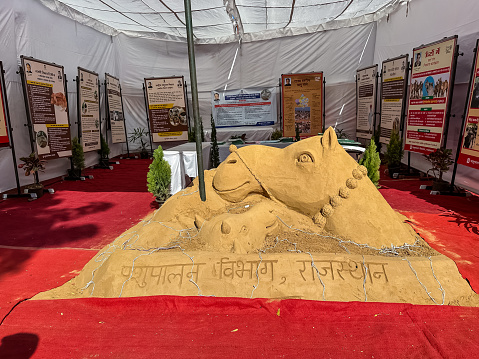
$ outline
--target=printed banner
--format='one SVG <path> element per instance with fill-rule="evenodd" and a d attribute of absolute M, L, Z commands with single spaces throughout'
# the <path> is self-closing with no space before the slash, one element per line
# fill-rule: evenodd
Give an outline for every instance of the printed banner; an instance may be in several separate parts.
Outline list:
<path fill-rule="evenodd" d="M 381 98 L 380 135 L 380 142 L 385 144 L 389 143 L 392 131 L 395 131 L 399 133 L 401 120 L 403 114 L 406 91 L 406 82 L 408 67 L 408 55 L 389 60 L 383 62 L 382 67 Z"/>
<path fill-rule="evenodd" d="M 283 136 L 288 137 L 295 137 L 296 133 L 296 128 L 298 126 L 301 138 L 314 136 L 323 131 L 323 110 L 324 106 L 323 87 L 323 72 L 316 73 L 294 74 L 282 75 L 282 98 L 283 120 Z"/>
<path fill-rule="evenodd" d="M 5 108 L 5 104 L 6 98 L 4 97 L 3 90 L 2 86 L 0 86 L 0 147 L 7 147 L 10 145 L 9 141 L 7 124 L 6 119 Z M 0 72 L 0 81 L 2 85 L 4 83 L 3 72 Z M 0 63 L 0 70 L 2 70 L 3 66 L 1 62 Z"/>
<path fill-rule="evenodd" d="M 476 61 L 474 65 L 474 72 L 472 80 L 471 80 L 468 106 L 466 114 L 466 120 L 464 128 L 462 144 L 458 160 L 458 164 L 460 164 L 477 169 L 479 169 L 479 144 L 478 133 L 479 111 L 479 46 L 479 39 L 476 45 Z"/>
<path fill-rule="evenodd" d="M 152 140 L 156 143 L 160 142 L 186 140 L 188 139 L 188 121 L 185 97 L 184 80 L 183 76 L 179 77 L 157 78 L 150 78 L 144 79 L 148 109 L 148 114 L 152 136 Z"/>
<path fill-rule="evenodd" d="M 449 88 L 451 84 L 451 73 L 455 55 L 457 37 L 453 37 L 431 44 L 420 47 L 413 50 L 413 64 L 410 82 L 410 91 L 406 130 L 405 150 L 424 154 L 428 154 L 439 148 L 442 143 L 446 115 L 449 99 Z"/>
<path fill-rule="evenodd" d="M 100 132 L 99 93 L 99 87 L 98 85 L 99 77 L 96 73 L 83 69 L 79 67 L 78 70 L 79 92 L 78 91 L 81 117 L 81 141 L 84 152 L 99 150 L 101 146 L 100 139 Z"/>
<path fill-rule="evenodd" d="M 34 136 L 38 157 L 44 160 L 71 156 L 71 140 L 67 100 L 65 92 L 63 67 L 61 66 L 22 56 L 22 63 L 25 79 L 28 105 L 31 122 L 33 126 Z"/>
<path fill-rule="evenodd" d="M 225 91 L 219 90 L 211 92 L 212 100 L 212 109 L 216 127 L 258 126 L 269 126 L 274 125 L 277 121 L 276 88 L 272 87 L 266 88 L 248 88 L 237 90 L 229 90 Z"/>
<path fill-rule="evenodd" d="M 108 96 L 108 108 L 112 139 L 112 143 L 126 143 L 125 123 L 123 111 L 121 94 L 120 83 L 119 79 L 110 75 L 107 72 L 105 75 L 107 98 Z"/>
<path fill-rule="evenodd" d="M 356 137 L 360 138 L 369 139 L 371 138 L 374 131 L 376 105 L 377 69 L 377 65 L 374 66 L 358 70 L 356 76 L 356 115 L 357 119 L 356 132 Z"/>

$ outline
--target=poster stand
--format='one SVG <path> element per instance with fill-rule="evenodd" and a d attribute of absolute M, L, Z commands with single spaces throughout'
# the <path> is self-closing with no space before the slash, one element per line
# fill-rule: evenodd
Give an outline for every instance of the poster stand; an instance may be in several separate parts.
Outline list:
<path fill-rule="evenodd" d="M 32 199 L 36 199 L 33 194 L 27 193 L 21 193 L 21 188 L 19 180 L 18 170 L 15 152 L 15 149 L 13 135 L 13 127 L 12 127 L 9 113 L 8 100 L 7 98 L 5 81 L 4 77 L 5 71 L 3 68 L 3 64 L 0 60 L 0 81 L 1 91 L 3 99 L 4 109 L 5 109 L 4 113 L 6 122 L 7 130 L 9 141 L 9 145 L 11 149 L 15 175 L 17 194 L 3 194 L 3 199 L 11 198 L 28 197 Z M 0 106 L 2 106 L 1 102 Z"/>
<path fill-rule="evenodd" d="M 101 153 L 101 149 L 98 151 L 100 155 L 99 163 L 98 164 L 93 166 L 93 168 L 98 169 L 108 169 L 113 170 L 113 166 L 110 166 L 110 162 L 108 156 L 108 155 L 104 158 Z M 101 110 L 100 101 L 99 102 L 98 110 L 99 112 L 100 132 L 101 134 L 101 129 L 102 123 L 105 123 L 105 132 L 104 141 L 108 141 L 107 137 L 108 131 L 108 124 L 106 120 L 102 118 L 101 114 Z M 98 83 L 98 93 L 100 97 L 101 91 L 101 84 L 99 80 Z"/>
<path fill-rule="evenodd" d="M 126 143 L 127 151 L 127 155 L 126 157 L 122 156 L 119 158 L 124 159 L 137 159 L 140 157 L 136 156 L 130 156 L 128 141 L 128 136 L 126 126 L 126 121 L 124 109 L 122 94 L 122 90 L 121 85 L 119 86 L 120 90 L 120 97 L 122 110 L 123 114 L 124 128 Z"/>
<path fill-rule="evenodd" d="M 105 119 L 106 123 L 105 130 L 105 136 L 104 140 L 108 143 L 108 130 L 109 128 L 111 133 L 111 122 L 109 110 L 108 91 L 106 79 L 105 80 L 104 84 L 105 88 L 105 107 L 106 115 Z M 100 159 L 102 168 L 108 168 L 112 170 L 113 169 L 112 164 L 121 164 L 117 161 L 110 161 L 109 156 L 108 154 L 105 158 Z"/>
<path fill-rule="evenodd" d="M 22 87 L 24 98 L 24 103 L 27 116 L 27 124 L 24 124 L 24 126 L 28 127 L 29 132 L 30 140 L 31 153 L 36 153 L 35 146 L 35 142 L 33 130 L 33 125 L 29 106 L 28 101 L 27 87 L 25 75 L 24 71 L 22 66 L 19 66 L 19 70 L 16 74 L 20 74 Z M 43 188 L 43 194 L 48 193 L 53 194 L 55 189 L 50 188 Z M 39 179 L 38 170 L 33 175 L 37 183 L 41 183 Z M 33 199 L 37 199 L 38 197 L 36 193 L 30 193 Z M 29 189 L 24 189 L 24 193 L 29 193 Z M 23 58 L 23 55 L 20 57 Z"/>
<path fill-rule="evenodd" d="M 325 131 L 325 97 L 326 99 L 325 94 L 326 80 L 324 76 L 323 77 L 323 91 L 322 95 L 323 99 L 323 109 L 322 124 L 322 128 L 323 134 Z"/>
<path fill-rule="evenodd" d="M 375 84 L 376 88 L 374 101 L 374 105 L 375 111 L 374 111 L 373 130 L 372 137 L 374 136 L 374 132 L 378 129 L 376 129 L 377 116 L 379 113 L 379 117 L 381 113 L 381 108 L 378 113 L 377 109 L 377 92 L 379 80 L 380 75 L 378 70 L 376 73 L 376 82 Z"/>
<path fill-rule="evenodd" d="M 459 56 L 463 56 L 463 53 L 459 53 L 459 46 L 457 43 L 455 50 L 454 58 L 451 73 L 451 83 L 449 93 L 449 99 L 447 109 L 446 111 L 445 126 L 443 137 L 444 138 L 443 143 L 443 148 L 446 148 L 448 132 L 449 128 L 449 124 L 451 116 L 451 111 L 453 94 L 455 82 L 457 64 L 458 58 Z"/>
<path fill-rule="evenodd" d="M 143 81 L 142 87 L 143 89 L 143 93 L 144 97 L 147 120 L 148 130 L 149 139 L 151 151 L 151 156 L 153 156 L 152 134 L 151 131 L 149 114 L 147 98 L 146 97 L 146 91 L 145 86 Z M 189 116 L 188 118 L 188 125 L 189 123 Z M 185 85 L 186 87 L 186 82 Z"/>
<path fill-rule="evenodd" d="M 284 136 L 283 122 L 282 105 L 282 85 L 281 78 L 282 78 L 281 76 L 278 80 L 279 88 L 279 108 L 280 108 L 279 113 L 279 118 L 280 130 L 281 128 L 283 133 L 282 135 Z"/>

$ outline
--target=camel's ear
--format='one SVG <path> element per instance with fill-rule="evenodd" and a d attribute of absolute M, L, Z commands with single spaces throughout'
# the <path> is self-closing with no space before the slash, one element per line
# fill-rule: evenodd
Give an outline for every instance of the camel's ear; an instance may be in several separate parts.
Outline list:
<path fill-rule="evenodd" d="M 201 216 L 197 215 L 195 215 L 195 219 L 194 223 L 197 229 L 200 229 L 206 221 Z"/>
<path fill-rule="evenodd" d="M 338 144 L 338 142 L 336 134 L 333 128 L 329 127 L 325 132 L 323 135 L 322 140 L 322 145 L 324 149 L 328 149 L 332 150 L 335 149 Z"/>

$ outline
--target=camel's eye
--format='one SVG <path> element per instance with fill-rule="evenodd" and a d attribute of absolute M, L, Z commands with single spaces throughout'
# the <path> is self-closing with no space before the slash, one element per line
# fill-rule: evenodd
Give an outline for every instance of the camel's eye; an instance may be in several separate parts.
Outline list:
<path fill-rule="evenodd" d="M 313 161 L 313 159 L 311 155 L 307 153 L 302 153 L 298 158 L 298 162 L 301 163 L 312 163 Z"/>

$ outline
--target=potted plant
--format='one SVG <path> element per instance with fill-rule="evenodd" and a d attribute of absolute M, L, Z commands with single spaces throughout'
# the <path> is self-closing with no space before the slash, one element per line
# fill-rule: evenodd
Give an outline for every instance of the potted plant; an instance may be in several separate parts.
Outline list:
<path fill-rule="evenodd" d="M 34 184 L 27 186 L 28 193 L 35 193 L 38 198 L 42 196 L 44 191 L 44 186 L 38 181 L 38 177 L 33 174 L 45 171 L 45 166 L 46 160 L 40 160 L 35 152 L 33 152 L 27 157 L 22 157 L 19 159 L 25 163 L 18 164 L 18 168 L 23 168 L 25 172 L 25 176 L 34 175 L 34 180 Z"/>
<path fill-rule="evenodd" d="M 148 159 L 149 158 L 149 154 L 147 148 L 146 150 L 146 146 L 148 142 L 149 131 L 145 128 L 135 128 L 129 137 L 129 142 L 134 143 L 140 142 L 140 158 L 144 159 Z"/>
<path fill-rule="evenodd" d="M 395 173 L 399 173 L 402 159 L 404 155 L 404 151 L 402 145 L 402 140 L 399 135 L 398 131 L 393 130 L 386 150 L 385 157 L 386 162 L 388 166 L 388 172 L 391 179 Z"/>
<path fill-rule="evenodd" d="M 107 168 L 109 167 L 109 158 L 110 150 L 107 142 L 103 136 L 104 135 L 100 134 L 100 144 L 101 146 L 98 152 L 100 155 L 100 167 Z"/>
<path fill-rule="evenodd" d="M 359 164 L 365 166 L 368 171 L 368 176 L 374 185 L 379 188 L 379 177 L 380 179 L 379 168 L 381 163 L 379 155 L 375 142 L 372 137 L 371 140 L 362 157 L 359 162 Z"/>
<path fill-rule="evenodd" d="M 78 138 L 74 137 L 72 141 L 72 162 L 73 168 L 68 170 L 70 178 L 77 179 L 81 178 L 82 171 L 85 167 L 85 160 L 83 148 Z"/>
<path fill-rule="evenodd" d="M 153 161 L 149 167 L 149 171 L 147 175 L 147 183 L 148 191 L 154 195 L 158 203 L 163 204 L 170 196 L 171 170 L 169 163 L 164 159 L 162 147 L 160 146 L 153 152 Z"/>
<path fill-rule="evenodd" d="M 271 136 L 271 140 L 278 140 L 283 137 L 283 134 L 281 130 L 277 129 L 273 131 Z"/>
<path fill-rule="evenodd" d="M 454 162 L 452 158 L 452 149 L 440 148 L 435 151 L 427 155 L 423 155 L 427 161 L 431 163 L 432 167 L 426 172 L 427 176 L 431 171 L 434 177 L 432 188 L 433 191 L 447 191 L 449 188 L 449 183 L 443 180 L 443 173 L 447 172 L 451 166 Z"/>

